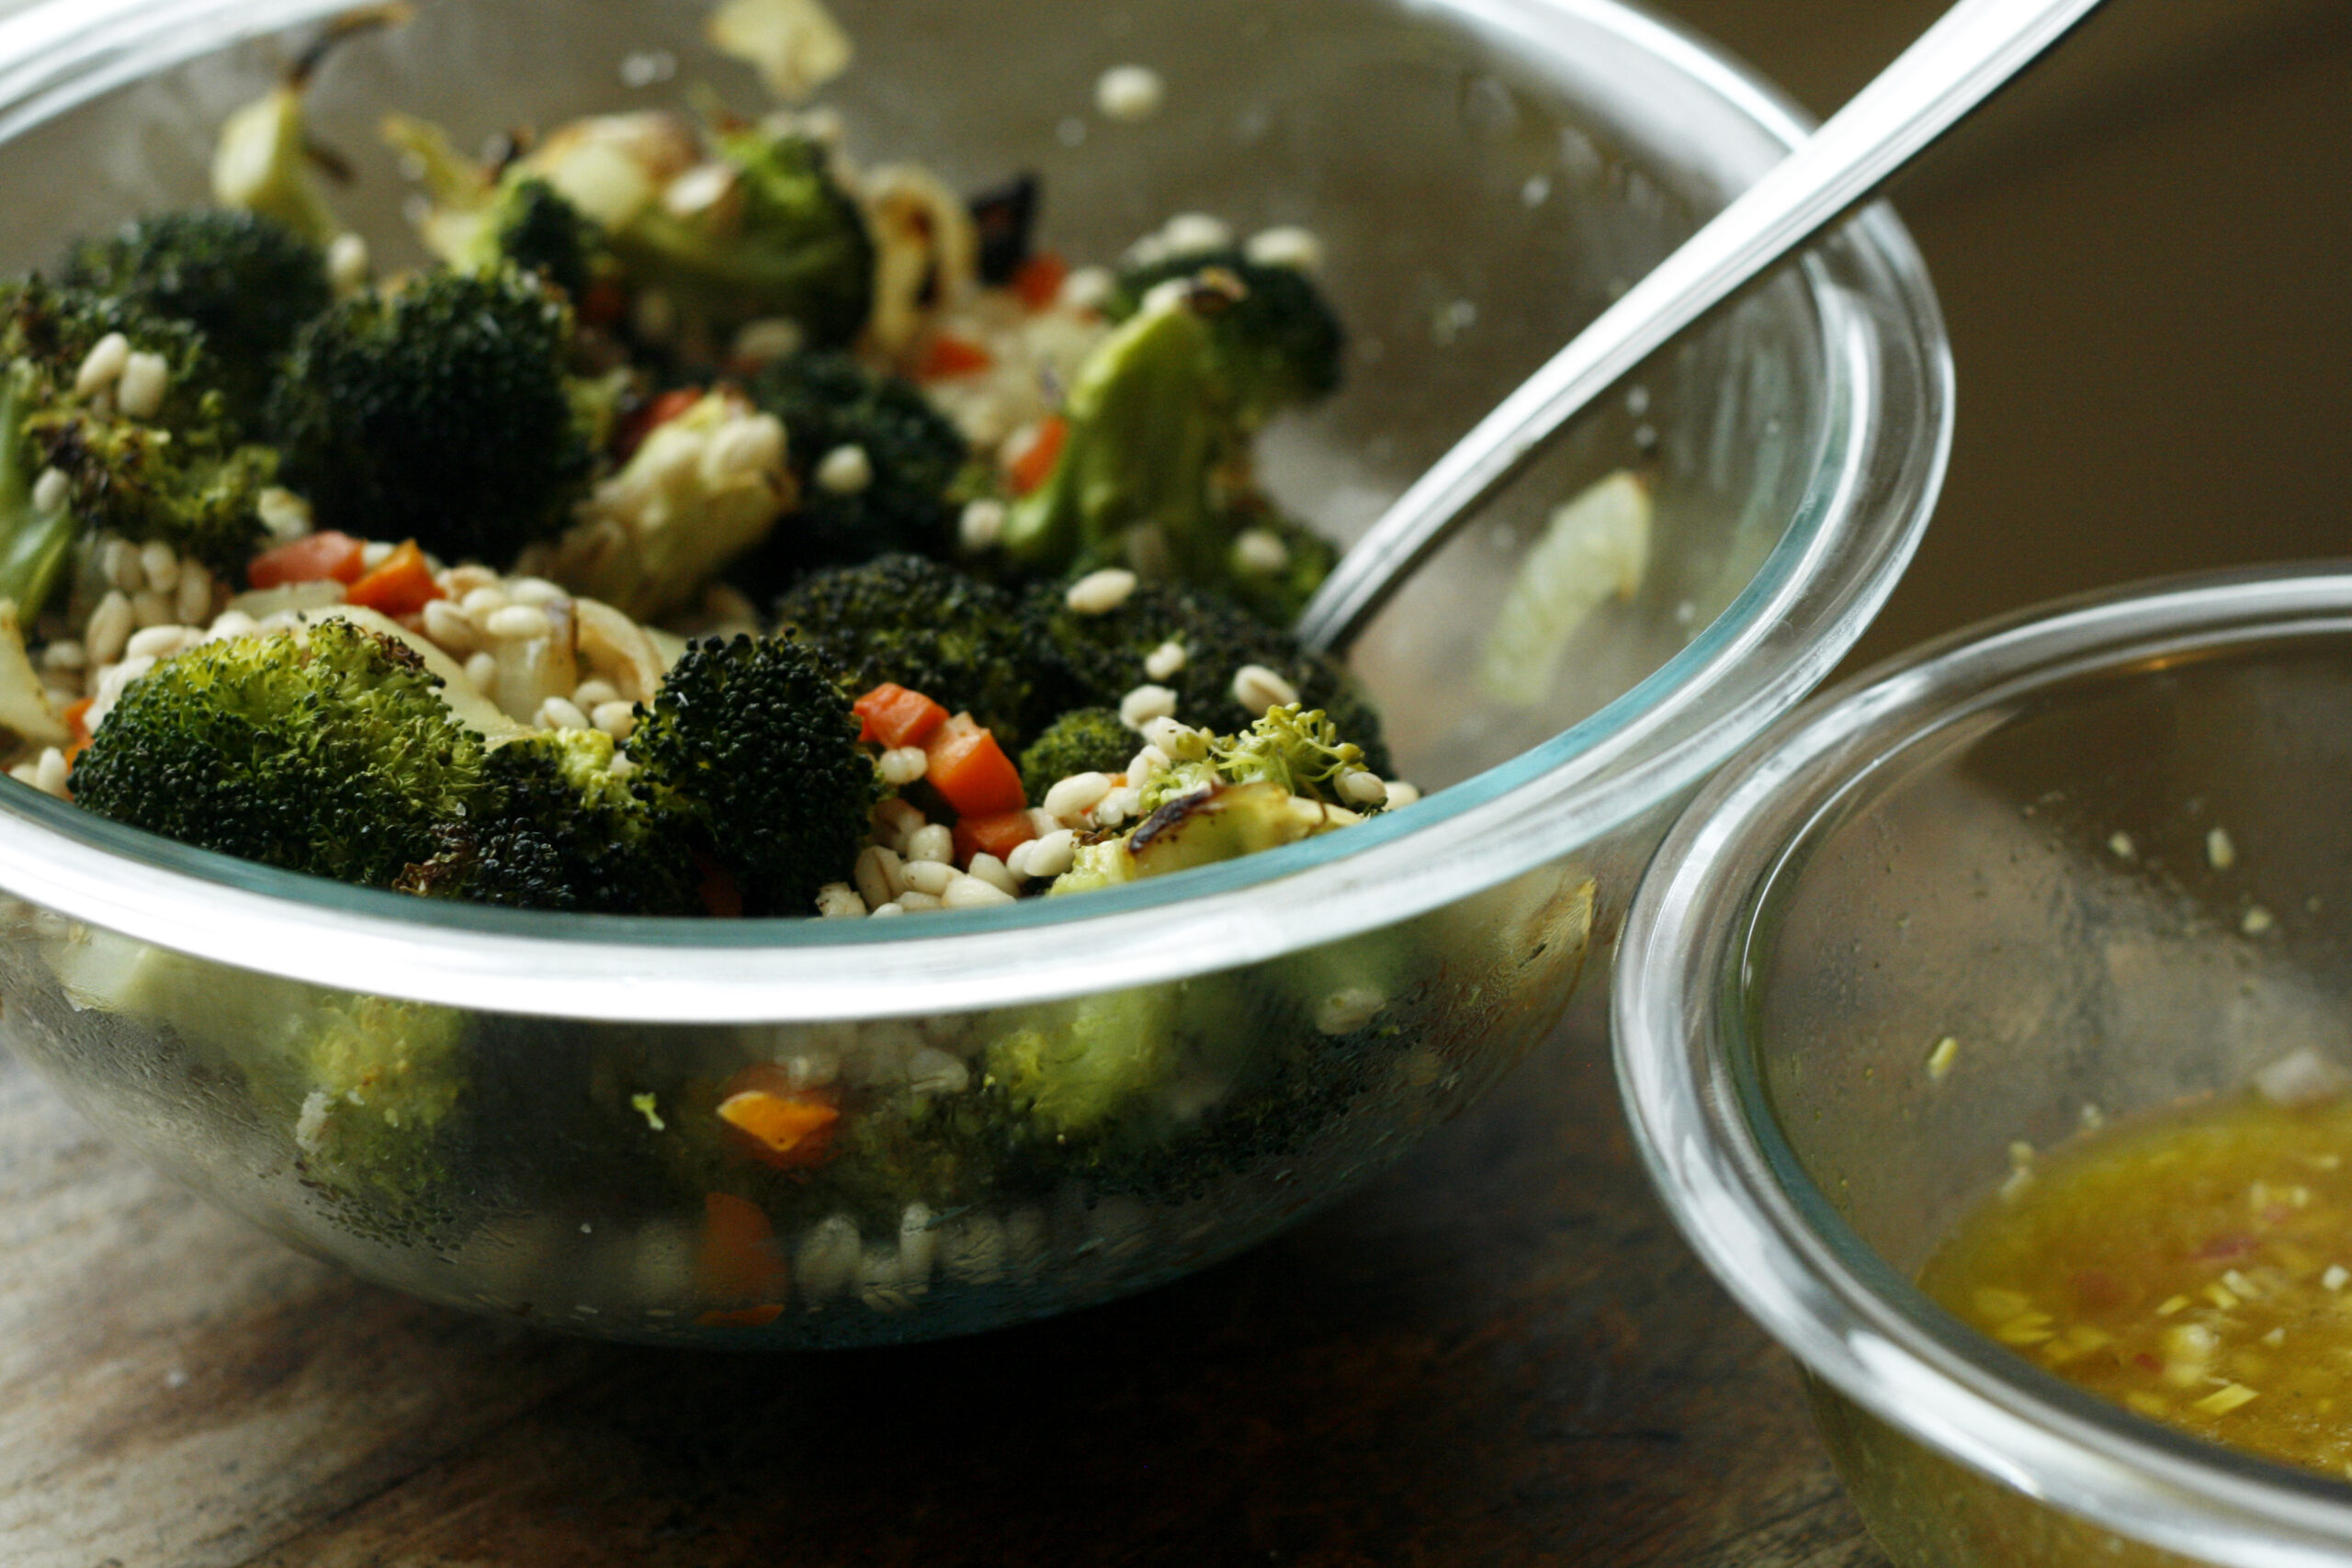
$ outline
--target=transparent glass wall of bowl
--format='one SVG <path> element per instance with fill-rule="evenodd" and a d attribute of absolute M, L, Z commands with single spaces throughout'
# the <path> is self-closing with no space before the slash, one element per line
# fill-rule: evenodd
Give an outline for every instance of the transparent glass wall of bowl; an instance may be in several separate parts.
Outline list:
<path fill-rule="evenodd" d="M 1803 1173 L 1863 1241 L 1907 1276 L 1964 1210 L 2006 1179 L 2023 1151 L 2058 1145 L 2093 1122 L 2244 1084 L 2255 1068 L 2303 1045 L 2335 1055 L 2352 1034 L 2352 933 L 2335 912 L 2352 905 L 2352 818 L 2341 809 L 2341 781 L 2352 777 L 2352 684 L 2343 642 L 2300 639 L 2102 668 L 1972 712 L 1908 746 L 1867 797 L 1815 827 L 1775 882 L 1788 893 L 1763 909 L 1750 955 L 1758 1085 Z M 1945 1039 L 1957 1043 L 1940 1072 L 1928 1063 Z"/>
<path fill-rule="evenodd" d="M 198 1190 L 297 1246 L 425 1298 L 607 1337 L 808 1347 L 908 1340 L 979 1329 L 1083 1305 L 1179 1276 L 1255 1243 L 1399 1156 L 1428 1128 L 1459 1113 L 1550 1031 L 1590 967 L 1610 902 L 1621 900 L 1659 825 L 1516 877 L 1463 904 L 1364 936 L 1223 974 L 1028 1008 L 870 1022 L 683 1027 L 471 1012 L 304 986 L 209 965 L 12 903 L 0 941 L 6 1040 L 99 1124 Z M 735 1131 L 718 1109 L 733 1093 L 799 1090 L 841 1111 L 820 1164 Z M 1001 1105 L 1036 1060 L 1049 1065 L 1063 1133 L 1035 1143 L 1007 1137 Z"/>
<path fill-rule="evenodd" d="M 2286 629 L 2203 628 L 2052 662 L 1945 710 L 1922 732 L 1859 731 L 1841 743 L 1862 774 L 1818 797 L 1785 856 L 1751 863 L 1769 884 L 1724 963 L 1734 1018 L 1724 1107 L 1756 1139 L 1770 1182 L 1833 1278 L 1784 1281 L 1816 1312 L 1835 1294 L 1840 1338 L 1869 1342 L 1881 1393 L 1901 1383 L 1905 1418 L 1984 1444 L 1991 1421 L 2022 1420 L 2043 1457 L 1998 1477 L 1958 1464 L 1826 1384 L 1813 1389 L 1825 1432 L 1860 1510 L 1889 1553 L 1905 1565 L 2319 1562 L 2352 1537 L 2352 1517 L 2323 1482 L 2205 1447 L 2077 1393 L 2031 1361 L 1969 1333 L 1907 1283 L 1943 1235 L 2044 1151 L 2106 1122 L 2181 1101 L 2241 1090 L 2260 1068 L 2301 1050 L 2343 1066 L 2352 1026 L 2352 823 L 2339 807 L 2352 767 L 2352 628 L 2339 611 Z M 2189 1556 L 2137 1540 L 2145 1530 Z"/>

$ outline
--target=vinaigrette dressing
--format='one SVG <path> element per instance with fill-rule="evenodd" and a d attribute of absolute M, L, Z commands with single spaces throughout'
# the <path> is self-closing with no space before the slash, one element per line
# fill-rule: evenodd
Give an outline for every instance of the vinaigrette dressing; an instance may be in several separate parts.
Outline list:
<path fill-rule="evenodd" d="M 1920 1274 L 1922 1288 L 1967 1324 L 2086 1390 L 2219 1444 L 2341 1476 L 2352 1476 L 2352 1098 L 2291 1107 L 2250 1095 L 2170 1109 L 2050 1152 L 1949 1236 Z"/>

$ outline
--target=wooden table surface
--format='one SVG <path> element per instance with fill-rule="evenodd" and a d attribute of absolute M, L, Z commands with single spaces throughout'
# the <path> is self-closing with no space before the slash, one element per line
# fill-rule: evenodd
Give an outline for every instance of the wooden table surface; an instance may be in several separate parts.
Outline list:
<path fill-rule="evenodd" d="M 1678 1568 L 1881 1568 L 1814 1439 L 1793 1370 L 1710 1281 L 1651 1198 L 1620 1123 L 1593 996 L 1564 1031 L 1489 1100 L 1371 1188 L 1266 1248 L 1183 1283 L 1056 1323 L 917 1348 L 768 1358 L 618 1348 L 559 1338 L 414 1303 L 294 1254 L 184 1193 L 100 1139 L 27 1069 L 0 1055 L 0 1561 L 16 1568 L 300 1568 L 913 1563 L 1676 1564 Z"/>

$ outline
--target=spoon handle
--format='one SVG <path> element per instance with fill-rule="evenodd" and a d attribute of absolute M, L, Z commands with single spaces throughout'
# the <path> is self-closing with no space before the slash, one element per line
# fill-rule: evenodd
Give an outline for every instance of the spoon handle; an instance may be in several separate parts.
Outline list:
<path fill-rule="evenodd" d="M 1396 501 L 1341 559 L 1305 608 L 1295 629 L 1303 644 L 1317 651 L 1343 649 L 1406 578 L 1475 511 L 1531 461 L 1566 423 L 1684 328 L 1854 206 L 2081 20 L 2100 0 L 1959 0 L 1934 25 L 1815 132 L 1637 283 L 1499 404 Z"/>

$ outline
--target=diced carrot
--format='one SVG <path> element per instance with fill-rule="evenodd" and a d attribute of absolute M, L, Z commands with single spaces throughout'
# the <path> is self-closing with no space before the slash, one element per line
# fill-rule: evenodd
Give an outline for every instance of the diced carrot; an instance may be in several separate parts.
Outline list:
<path fill-rule="evenodd" d="M 1064 446 L 1068 433 L 1067 422 L 1059 415 L 1047 415 L 1036 427 L 1032 439 L 1010 460 L 1006 469 L 1008 485 L 1015 495 L 1027 495 L 1041 486 L 1051 474 Z"/>
<path fill-rule="evenodd" d="M 62 716 L 69 732 L 69 740 L 62 753 L 68 764 L 72 764 L 91 742 L 92 737 L 86 722 L 88 714 L 95 705 L 96 697 L 85 697 L 67 705 Z"/>
<path fill-rule="evenodd" d="M 248 582 L 253 589 L 265 590 L 297 583 L 332 580 L 347 584 L 356 581 L 366 573 L 362 542 L 340 532 L 322 531 L 277 546 L 256 556 L 248 566 Z"/>
<path fill-rule="evenodd" d="M 349 604 L 376 610 L 394 619 L 421 612 L 425 604 L 447 595 L 435 581 L 430 565 L 413 539 L 403 542 L 378 566 L 350 585 L 345 597 Z"/>
<path fill-rule="evenodd" d="M 781 1168 L 799 1168 L 819 1164 L 827 1156 L 840 1113 L 829 1099 L 815 1091 L 794 1088 L 782 1068 L 761 1063 L 738 1074 L 726 1085 L 717 1111 L 731 1145 L 756 1160 Z"/>
<path fill-rule="evenodd" d="M 1066 260 L 1058 253 L 1040 250 L 1021 262 L 1011 281 L 1011 287 L 1028 310 L 1035 311 L 1046 310 L 1057 299 L 1070 269 Z"/>
<path fill-rule="evenodd" d="M 961 817 L 952 829 L 956 862 L 967 867 L 975 854 L 986 852 L 1004 861 L 1015 847 L 1038 836 L 1034 820 L 1025 809 L 989 815 Z"/>
<path fill-rule="evenodd" d="M 951 333 L 939 333 L 932 339 L 916 368 L 915 378 L 919 380 L 940 380 L 980 372 L 990 368 L 994 363 L 993 355 L 983 345 Z"/>
<path fill-rule="evenodd" d="M 627 423 L 617 444 L 618 456 L 624 461 L 630 457 L 655 429 L 682 416 L 700 402 L 706 394 L 702 389 L 686 386 L 663 392 L 639 410 Z"/>
<path fill-rule="evenodd" d="M 919 744 L 949 716 L 945 708 L 926 695 L 887 682 L 873 689 L 854 704 L 853 710 L 862 720 L 861 741 L 877 740 L 889 749 Z"/>
<path fill-rule="evenodd" d="M 988 817 L 1022 810 L 1026 803 L 1017 769 L 1004 753 L 992 733 L 964 713 L 946 719 L 925 742 L 927 757 L 926 779 L 961 817 Z"/>
<path fill-rule="evenodd" d="M 709 1192 L 705 1197 L 705 1216 L 697 1263 L 697 1285 L 704 1297 L 723 1301 L 759 1303 L 780 1294 L 786 1283 L 786 1270 L 769 1218 L 759 1206 L 729 1193 Z"/>

